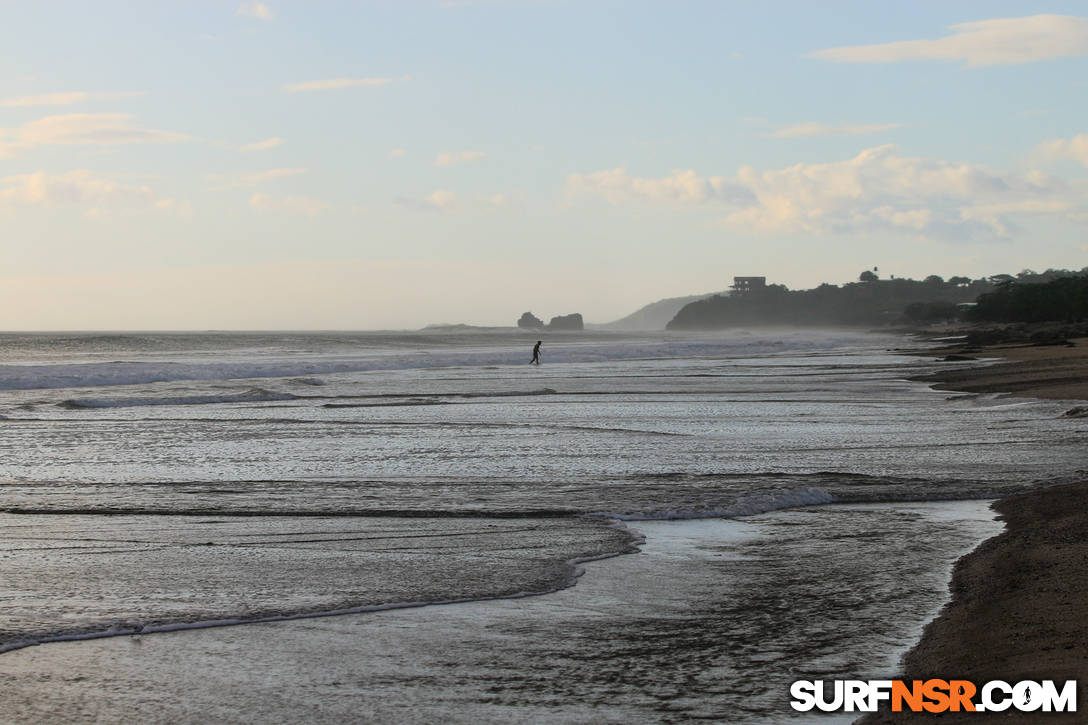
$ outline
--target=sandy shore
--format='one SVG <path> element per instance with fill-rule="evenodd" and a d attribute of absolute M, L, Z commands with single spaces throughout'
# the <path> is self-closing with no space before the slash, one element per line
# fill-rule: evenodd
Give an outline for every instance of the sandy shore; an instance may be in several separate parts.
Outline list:
<path fill-rule="evenodd" d="M 941 715 L 883 712 L 860 719 L 858 725 L 938 720 L 943 723 L 996 721 L 1009 724 L 1085 722 L 1088 705 L 1088 548 L 1088 481 L 1046 488 L 1001 500 L 992 506 L 1006 523 L 1006 532 L 987 541 L 956 563 L 951 583 L 952 600 L 926 628 L 919 642 L 903 660 L 903 679 L 956 678 L 982 683 L 991 680 L 1078 680 L 1080 713 L 946 713 Z M 936 388 L 978 393 L 1005 392 L 1021 396 L 1076 400 L 1088 400 L 1088 339 L 1079 338 L 1071 346 L 1002 344 L 964 350 L 962 345 L 931 351 L 940 355 L 970 355 L 981 359 L 999 357 L 1008 361 L 982 368 L 966 367 L 943 372 L 925 379 L 939 382 Z M 1083 432 L 1082 421 L 1069 421 Z"/>
<path fill-rule="evenodd" d="M 975 723 L 993 721 L 1012 724 L 1085 722 L 1084 708 L 1088 707 L 1088 550 L 1088 521 L 1088 481 L 1006 498 L 993 505 L 1008 526 L 1004 533 L 987 541 L 957 563 L 951 583 L 952 600 L 937 619 L 927 626 L 920 642 L 904 657 L 904 679 L 968 679 L 980 684 L 990 680 L 1078 680 L 1080 713 L 948 713 L 941 715 L 880 713 L 859 720 L 860 725 L 938 720 L 943 723 Z"/>
<path fill-rule="evenodd" d="M 975 347 L 957 344 L 933 350 L 926 354 L 982 359 L 1002 358 L 1005 362 L 983 367 L 965 366 L 941 372 L 922 379 L 934 383 L 935 389 L 960 391 L 971 393 L 1008 393 L 1020 396 L 1053 399 L 1088 400 L 1088 338 L 1070 339 L 1071 345 L 1035 345 L 1019 343 L 1009 343 Z"/>

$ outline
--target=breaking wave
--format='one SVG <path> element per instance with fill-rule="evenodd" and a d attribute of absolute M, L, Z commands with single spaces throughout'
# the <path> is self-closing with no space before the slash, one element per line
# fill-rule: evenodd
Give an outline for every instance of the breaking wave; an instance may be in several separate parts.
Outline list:
<path fill-rule="evenodd" d="M 157 382 L 289 377 L 292 384 L 319 385 L 323 381 L 313 376 L 340 373 L 461 367 L 524 366 L 528 361 L 525 349 L 511 347 L 510 341 L 502 340 L 501 347 L 463 348 L 439 347 L 437 339 L 431 349 L 406 352 L 403 347 L 324 356 L 316 353 L 295 356 L 285 349 L 263 351 L 251 358 L 227 361 L 147 360 L 116 360 L 109 362 L 59 362 L 52 364 L 0 364 L 0 390 L 18 390 L 144 384 Z M 711 358 L 756 356 L 786 352 L 823 351 L 864 342 L 870 345 L 879 344 L 874 336 L 862 333 L 785 331 L 772 338 L 737 333 L 728 337 L 681 337 L 639 340 L 590 337 L 575 343 L 557 341 L 547 348 L 544 364 L 592 363 L 644 359 Z M 115 352 L 142 354 L 140 344 L 127 336 L 119 336 L 116 342 L 126 348 Z"/>

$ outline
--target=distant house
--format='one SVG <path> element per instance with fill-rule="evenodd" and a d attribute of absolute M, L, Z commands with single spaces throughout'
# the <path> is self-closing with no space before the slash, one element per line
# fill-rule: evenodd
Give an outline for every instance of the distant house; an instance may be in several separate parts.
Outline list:
<path fill-rule="evenodd" d="M 745 295 L 757 290 L 763 290 L 766 286 L 766 277 L 762 276 L 741 277 L 735 276 L 732 288 L 732 295 Z"/>

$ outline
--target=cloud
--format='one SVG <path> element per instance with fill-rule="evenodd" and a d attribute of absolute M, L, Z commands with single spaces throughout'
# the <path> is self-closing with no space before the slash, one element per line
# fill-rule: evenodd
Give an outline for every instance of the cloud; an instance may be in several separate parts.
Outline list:
<path fill-rule="evenodd" d="M 393 158 L 399 158 L 404 156 L 406 152 L 404 148 L 395 148 L 390 151 L 389 156 Z"/>
<path fill-rule="evenodd" d="M 9 176 L 0 178 L 0 205 L 17 206 L 118 202 L 148 204 L 153 203 L 155 196 L 150 187 L 125 185 L 100 177 L 95 177 L 89 170 L 79 169 L 56 175 L 39 172 Z"/>
<path fill-rule="evenodd" d="M 1088 167 L 1088 134 L 1079 134 L 1069 139 L 1056 139 L 1046 141 L 1036 147 L 1034 154 L 1048 161 L 1071 159 L 1079 162 Z"/>
<path fill-rule="evenodd" d="M 284 143 L 283 139 L 277 137 L 273 137 L 264 140 L 244 145 L 238 148 L 239 150 L 244 152 L 266 150 L 280 146 Z"/>
<path fill-rule="evenodd" d="M 43 172 L 15 175 L 0 178 L 0 207 L 65 206 L 91 206 L 87 213 L 93 218 L 104 217 L 103 206 L 165 210 L 175 211 L 184 216 L 191 216 L 191 208 L 188 203 L 158 197 L 149 186 L 125 184 L 97 175 L 86 169 L 78 169 L 59 174 L 50 174 Z"/>
<path fill-rule="evenodd" d="M 1088 196 L 1077 182 L 1067 182 L 1042 172 L 997 172 L 985 166 L 902 156 L 890 145 L 867 150 L 850 159 L 821 164 L 799 164 L 781 169 L 763 171 L 743 166 L 734 177 L 702 177 L 692 170 L 677 171 L 661 179 L 633 177 L 624 168 L 569 176 L 565 188 L 569 197 L 600 197 L 614 204 L 653 204 L 709 210 L 719 214 L 721 224 L 732 229 L 776 234 L 848 234 L 894 232 L 951 240 L 990 240 L 1010 237 L 1016 230 L 1015 219 L 1026 216 L 1048 216 L 1076 222 L 1079 214 L 1088 211 Z"/>
<path fill-rule="evenodd" d="M 306 173 L 309 169 L 303 168 L 276 168 L 263 171 L 255 172 L 232 176 L 215 175 L 208 178 L 214 185 L 208 189 L 214 191 L 219 191 L 240 188 L 248 188 L 279 179 Z"/>
<path fill-rule="evenodd" d="M 321 200 L 303 196 L 289 196 L 276 198 L 264 194 L 254 193 L 249 200 L 249 206 L 257 212 L 276 212 L 296 215 L 315 216 L 334 209 L 334 205 Z"/>
<path fill-rule="evenodd" d="M 435 207 L 440 210 L 450 210 L 456 203 L 456 195 L 453 191 L 443 190 L 437 190 L 429 196 L 426 201 Z"/>
<path fill-rule="evenodd" d="M 167 198 L 156 201 L 154 205 L 156 209 L 163 210 L 174 210 L 181 216 L 187 219 L 191 219 L 193 215 L 193 210 L 189 201 L 178 201 L 174 199 Z"/>
<path fill-rule="evenodd" d="M 951 34 L 935 40 L 908 40 L 882 44 L 838 47 L 812 52 L 810 57 L 831 61 L 853 63 L 886 63 L 927 60 L 964 61 L 967 67 L 1020 64 L 1088 54 L 1088 18 L 1048 14 L 1024 17 L 991 19 L 950 25 Z"/>
<path fill-rule="evenodd" d="M 450 166 L 464 163 L 468 163 L 486 158 L 486 153 L 477 151 L 462 151 L 458 152 L 448 152 L 439 154 L 434 161 L 435 166 L 442 167 Z"/>
<path fill-rule="evenodd" d="M 309 81 L 284 85 L 282 89 L 289 93 L 333 90 L 361 86 L 383 86 L 394 82 L 393 78 L 339 78 L 333 79 Z"/>
<path fill-rule="evenodd" d="M 274 21 L 275 15 L 268 5 L 262 2 L 242 2 L 236 11 L 236 15 L 249 17 L 265 21 Z"/>
<path fill-rule="evenodd" d="M 78 91 L 74 92 L 62 92 L 4 99 L 0 99 L 0 107 L 65 106 L 90 101 L 123 99 L 148 95 L 147 91 L 119 92 L 93 92 Z"/>
<path fill-rule="evenodd" d="M 463 198 L 449 190 L 437 190 L 425 198 L 400 197 L 393 201 L 395 205 L 410 211 L 421 212 L 455 212 L 459 213 L 488 212 L 518 207 L 523 203 L 520 194 L 498 193 L 487 195 L 481 194 Z"/>
<path fill-rule="evenodd" d="M 407 197 L 399 197 L 395 202 L 399 207 L 415 211 L 440 211 L 445 212 L 453 210 L 457 204 L 457 196 L 455 192 L 448 190 L 437 190 L 424 199 L 419 199 Z"/>
<path fill-rule="evenodd" d="M 112 113 L 108 114 L 68 114 L 44 117 L 15 128 L 0 128 L 0 159 L 40 146 L 59 145 L 114 145 L 144 143 L 176 143 L 194 140 L 189 135 L 139 127 L 132 123 L 133 115 Z"/>
<path fill-rule="evenodd" d="M 881 132 L 902 127 L 901 123 L 870 124 L 866 125 L 848 124 L 829 125 L 818 123 L 801 123 L 788 126 L 763 135 L 768 138 L 801 138 L 840 135 L 862 135 Z"/>
<path fill-rule="evenodd" d="M 963 220 L 980 222 L 989 227 L 999 236 L 1008 237 L 1016 228 L 1010 224 L 1010 219 L 1015 216 L 1062 216 L 1072 221 L 1076 221 L 1079 215 L 1072 200 L 1059 199 L 1029 199 L 999 203 L 981 204 L 961 208 L 960 213 Z"/>
<path fill-rule="evenodd" d="M 721 177 L 702 178 L 692 170 L 676 170 L 669 176 L 662 179 L 645 179 L 631 176 L 625 169 L 618 168 L 583 175 L 577 174 L 568 177 L 566 187 L 568 195 L 575 196 L 598 194 L 615 204 L 643 200 L 665 203 L 694 204 L 715 201 L 730 204 L 746 204 L 754 202 L 755 198 L 748 189 L 741 185 Z"/>

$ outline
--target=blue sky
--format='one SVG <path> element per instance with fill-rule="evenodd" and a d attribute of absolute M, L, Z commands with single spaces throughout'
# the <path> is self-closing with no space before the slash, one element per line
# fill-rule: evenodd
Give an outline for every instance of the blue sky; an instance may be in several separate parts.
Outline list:
<path fill-rule="evenodd" d="M 544 318 L 580 310 L 590 321 L 607 321 L 662 297 L 725 289 L 734 275 L 762 274 L 796 288 L 853 280 L 864 267 L 899 276 L 987 274 L 1088 265 L 1088 14 L 1083 3 L 969 2 L 904 3 L 525 1 L 24 3 L 6 7 L 0 47 L 0 329 L 410 328 L 438 322 L 509 325 L 526 309 Z"/>

